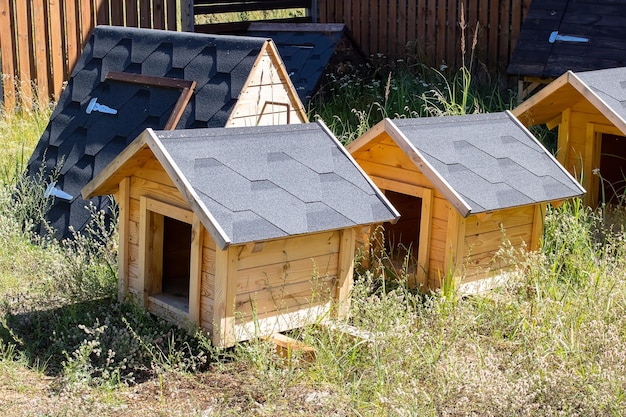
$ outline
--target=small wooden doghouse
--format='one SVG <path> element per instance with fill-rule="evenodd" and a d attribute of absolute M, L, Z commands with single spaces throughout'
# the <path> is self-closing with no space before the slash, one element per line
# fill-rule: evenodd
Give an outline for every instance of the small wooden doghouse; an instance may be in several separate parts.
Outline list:
<path fill-rule="evenodd" d="M 68 237 L 70 226 L 81 231 L 91 216 L 85 208 L 89 203 L 80 197 L 80 190 L 146 128 L 171 129 L 248 126 L 301 123 L 309 121 L 272 40 L 262 38 L 211 35 L 131 28 L 100 26 L 95 28 L 78 61 L 43 134 L 28 164 L 28 175 L 38 175 L 42 166 L 46 167 L 45 177 L 61 164 L 53 190 L 57 197 L 46 218 L 60 237 Z M 107 208 L 110 203 L 106 196 L 90 200 L 99 209 Z"/>
<path fill-rule="evenodd" d="M 479 280 L 495 277 L 509 266 L 493 258 L 505 238 L 517 249 L 525 242 L 529 249 L 536 249 L 540 242 L 546 203 L 558 201 L 583 194 L 584 190 L 510 112 L 490 114 L 391 120 L 386 118 L 347 147 L 354 158 L 384 193 L 402 216 L 394 226 L 385 225 L 385 241 L 388 246 L 402 243 L 416 263 L 415 277 L 417 285 L 430 289 L 441 288 L 444 279 L 461 278 L 464 285 Z"/>
<path fill-rule="evenodd" d="M 576 72 L 621 67 L 626 65 L 626 2 L 610 0 L 581 1 L 573 0 L 561 0 L 559 1 L 532 1 L 527 13 L 507 70 L 508 74 L 521 77 L 520 83 L 520 97 L 524 97 L 537 88 L 560 76 L 569 70 Z"/>
<path fill-rule="evenodd" d="M 584 201 L 589 205 L 594 206 L 604 203 L 610 204 L 623 203 L 626 195 L 626 68 L 609 69 L 576 73 L 569 71 L 513 110 L 513 114 L 527 127 L 545 124 L 551 129 L 558 127 L 557 159 L 578 179 L 588 191 Z"/>
<path fill-rule="evenodd" d="M 323 123 L 267 127 L 162 131 L 146 130 L 83 189 L 84 198 L 113 193 L 120 209 L 119 288 L 121 297 L 130 296 L 155 314 L 178 323 L 191 322 L 211 333 L 215 345 L 228 346 L 238 341 L 295 328 L 328 317 L 333 304 L 339 317 L 345 314 L 352 281 L 356 229 L 362 225 L 397 220 L 397 213 Z"/>

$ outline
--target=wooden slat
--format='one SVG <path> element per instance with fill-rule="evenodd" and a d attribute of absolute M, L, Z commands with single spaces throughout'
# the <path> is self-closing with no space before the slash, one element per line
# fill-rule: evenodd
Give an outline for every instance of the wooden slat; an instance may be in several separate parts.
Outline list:
<path fill-rule="evenodd" d="M 130 185 L 130 181 L 128 177 L 120 182 L 119 190 L 115 197 L 119 207 L 118 218 L 118 234 L 119 238 L 118 255 L 118 301 L 123 302 L 128 294 L 129 270 L 129 255 L 128 246 L 130 241 L 129 237 L 130 233 L 130 195 L 129 191 Z"/>
<path fill-rule="evenodd" d="M 31 84 L 32 77 L 31 66 L 31 58 L 33 54 L 31 48 L 32 44 L 30 22 L 29 18 L 30 14 L 29 6 L 30 2 L 21 2 L 19 1 L 15 3 L 16 17 L 16 27 L 18 54 L 19 76 L 19 92 L 21 99 L 24 103 L 32 103 L 33 96 Z"/>
<path fill-rule="evenodd" d="M 49 71 L 51 75 L 51 86 L 49 90 L 57 100 L 60 95 L 65 77 L 68 72 L 63 55 L 63 45 L 64 45 L 62 29 L 62 20 L 63 12 L 61 6 L 60 0 L 49 0 L 48 5 L 50 28 L 50 44 L 59 47 L 52 47 L 50 53 L 51 53 L 50 62 L 51 67 Z"/>
<path fill-rule="evenodd" d="M 49 99 L 48 61 L 48 46 L 46 34 L 48 33 L 47 14 L 47 10 L 46 0 L 32 0 L 33 7 L 34 45 L 34 51 L 37 92 L 37 97 L 40 105 L 46 105 Z"/>
<path fill-rule="evenodd" d="M 350 305 L 350 300 L 349 296 L 353 286 L 354 262 L 354 251 L 356 234 L 354 228 L 344 229 L 341 233 L 341 239 L 339 256 L 338 271 L 335 296 L 335 302 L 337 306 L 337 310 L 336 314 L 338 319 L 343 319 L 348 316 Z"/>
<path fill-rule="evenodd" d="M 165 21 L 166 23 L 165 14 L 165 7 L 164 0 L 152 0 L 152 7 L 153 29 L 165 29 Z"/>
<path fill-rule="evenodd" d="M 204 230 L 198 217 L 194 215 L 192 223 L 192 234 L 190 260 L 190 278 L 189 297 L 189 320 L 196 325 L 200 325 L 201 298 L 202 294 L 202 262 L 203 258 L 202 254 L 204 235 Z"/>
<path fill-rule="evenodd" d="M 91 32 L 95 26 L 95 16 L 94 5 L 93 0 L 80 0 L 80 13 L 81 19 L 80 24 L 81 40 L 80 38 L 81 49 L 85 47 L 86 42 L 87 42 Z"/>
<path fill-rule="evenodd" d="M 141 28 L 152 28 L 151 4 L 150 0 L 139 0 L 139 22 Z"/>
<path fill-rule="evenodd" d="M 139 27 L 139 13 L 137 6 L 137 0 L 125 0 L 126 14 L 125 18 L 126 26 L 131 27 Z"/>
<path fill-rule="evenodd" d="M 94 0 L 95 8 L 95 13 L 96 25 L 105 25 L 110 24 L 109 14 L 108 1 L 106 0 Z"/>
<path fill-rule="evenodd" d="M 459 19 L 458 8 L 456 7 L 457 1 L 452 2 L 448 2 L 446 22 L 446 44 L 443 61 L 444 59 L 450 68 L 457 68 L 457 58 L 460 54 L 460 47 L 459 47 L 461 35 L 458 31 L 459 23 Z"/>
<path fill-rule="evenodd" d="M 177 3 L 170 0 L 166 0 L 165 3 L 166 26 L 165 29 L 174 31 L 178 30 L 177 27 Z"/>
<path fill-rule="evenodd" d="M 77 24 L 79 21 L 79 17 L 77 10 L 76 3 L 72 1 L 64 1 L 65 10 L 65 14 L 66 42 L 68 62 L 68 69 L 70 73 L 72 71 L 81 52 L 80 36 L 79 25 Z"/>
<path fill-rule="evenodd" d="M 2 66 L 1 70 L 4 96 L 4 108 L 12 111 L 16 104 L 15 77 L 16 61 L 15 63 L 16 55 L 14 52 L 18 49 L 15 47 L 14 29 L 13 19 L 12 0 L 0 0 L 0 48 L 2 60 Z"/>
<path fill-rule="evenodd" d="M 434 63 L 435 68 L 440 66 L 444 61 L 447 63 L 446 58 L 446 30 L 447 32 L 446 21 L 447 16 L 446 9 L 446 0 L 437 0 L 437 12 L 435 25 L 436 29 L 436 60 Z"/>

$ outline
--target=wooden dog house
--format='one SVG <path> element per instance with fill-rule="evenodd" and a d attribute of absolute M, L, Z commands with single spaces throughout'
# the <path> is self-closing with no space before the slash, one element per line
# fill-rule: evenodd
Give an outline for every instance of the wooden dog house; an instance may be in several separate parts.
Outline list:
<path fill-rule="evenodd" d="M 508 74 L 521 77 L 520 98 L 524 97 L 537 88 L 560 76 L 569 70 L 576 72 L 622 67 L 626 65 L 626 2 L 610 0 L 578 1 L 573 0 L 561 0 L 557 1 L 532 1 L 527 13 L 507 70 Z"/>
<path fill-rule="evenodd" d="M 614 68 L 603 70 L 580 72 L 567 72 L 513 110 L 513 114 L 526 126 L 547 125 L 550 130 L 558 126 L 558 137 L 557 158 L 569 172 L 579 179 L 588 192 L 584 199 L 588 205 L 595 206 L 599 204 L 623 202 L 626 192 L 626 68 Z"/>
<path fill-rule="evenodd" d="M 28 164 L 28 175 L 38 175 L 42 166 L 46 167 L 45 178 L 60 164 L 58 176 L 50 189 L 57 197 L 46 218 L 60 237 L 68 237 L 70 226 L 81 231 L 91 216 L 85 208 L 89 203 L 81 198 L 80 190 L 146 128 L 165 129 L 248 126 L 301 123 L 309 121 L 273 42 L 265 38 L 208 35 L 144 29 L 100 26 L 95 29 L 75 67 L 70 79 Z M 107 208 L 110 202 L 106 196 L 89 200 L 99 209 Z"/>
<path fill-rule="evenodd" d="M 119 288 L 121 297 L 129 296 L 154 314 L 178 323 L 191 322 L 211 333 L 214 345 L 229 346 L 237 341 L 291 329 L 329 317 L 333 305 L 339 317 L 345 315 L 352 281 L 356 229 L 362 225 L 397 220 L 397 213 L 323 123 L 267 127 L 198 129 L 170 131 L 146 130 L 83 189 L 84 198 L 113 193 L 120 208 Z"/>
<path fill-rule="evenodd" d="M 354 158 L 384 193 L 402 216 L 394 227 L 385 226 L 385 241 L 404 244 L 416 262 L 415 280 L 417 285 L 432 289 L 445 285 L 444 279 L 461 278 L 468 289 L 467 283 L 497 276 L 508 267 L 493 258 L 506 237 L 517 249 L 525 242 L 530 250 L 538 248 L 542 232 L 545 203 L 559 201 L 583 194 L 584 190 L 545 149 L 510 113 L 392 120 L 386 118 L 347 147 Z"/>

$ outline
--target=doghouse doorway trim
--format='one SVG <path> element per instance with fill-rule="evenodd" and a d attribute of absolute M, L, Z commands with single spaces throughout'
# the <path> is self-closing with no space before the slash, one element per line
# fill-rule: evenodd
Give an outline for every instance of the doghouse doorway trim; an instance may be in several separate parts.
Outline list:
<path fill-rule="evenodd" d="M 143 305 L 150 311 L 159 316 L 176 317 L 181 324 L 187 320 L 199 325 L 200 313 L 199 289 L 201 276 L 201 269 L 199 260 L 202 254 L 202 237 L 200 221 L 193 212 L 163 201 L 141 196 L 140 201 L 139 248 L 139 265 L 143 266 L 140 270 L 139 275 L 140 287 L 144 289 L 143 298 Z M 188 310 L 182 309 L 162 297 L 155 297 L 162 272 L 163 254 L 163 222 L 156 221 L 154 214 L 175 219 L 192 225 L 191 237 L 189 291 Z"/>
<path fill-rule="evenodd" d="M 412 196 L 417 197 L 421 199 L 421 212 L 417 264 L 418 262 L 417 275 L 417 282 L 426 282 L 427 276 L 429 255 L 430 255 L 429 246 L 433 205 L 433 190 L 431 189 L 376 176 L 369 176 L 372 180 L 383 192 L 387 190 Z"/>

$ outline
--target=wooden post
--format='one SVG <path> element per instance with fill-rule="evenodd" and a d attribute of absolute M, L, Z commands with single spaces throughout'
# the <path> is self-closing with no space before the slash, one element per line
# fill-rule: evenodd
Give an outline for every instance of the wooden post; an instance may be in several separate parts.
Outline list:
<path fill-rule="evenodd" d="M 115 197 L 118 204 L 119 213 L 118 224 L 119 245 L 118 248 L 118 301 L 123 302 L 128 294 L 129 278 L 129 248 L 128 250 L 129 234 L 130 206 L 130 178 L 126 177 L 119 183 L 119 189 Z"/>
<path fill-rule="evenodd" d="M 350 292 L 353 286 L 354 261 L 355 241 L 356 233 L 354 228 L 349 228 L 341 231 L 341 236 L 339 252 L 339 259 L 338 272 L 335 296 L 335 302 L 337 306 L 337 318 L 342 319 L 348 316 L 350 304 Z"/>
<path fill-rule="evenodd" d="M 190 261 L 190 277 L 189 300 L 189 308 L 188 317 L 190 321 L 200 327 L 201 296 L 202 280 L 202 252 L 204 237 L 204 229 L 198 216 L 194 214 L 193 216 Z"/>

